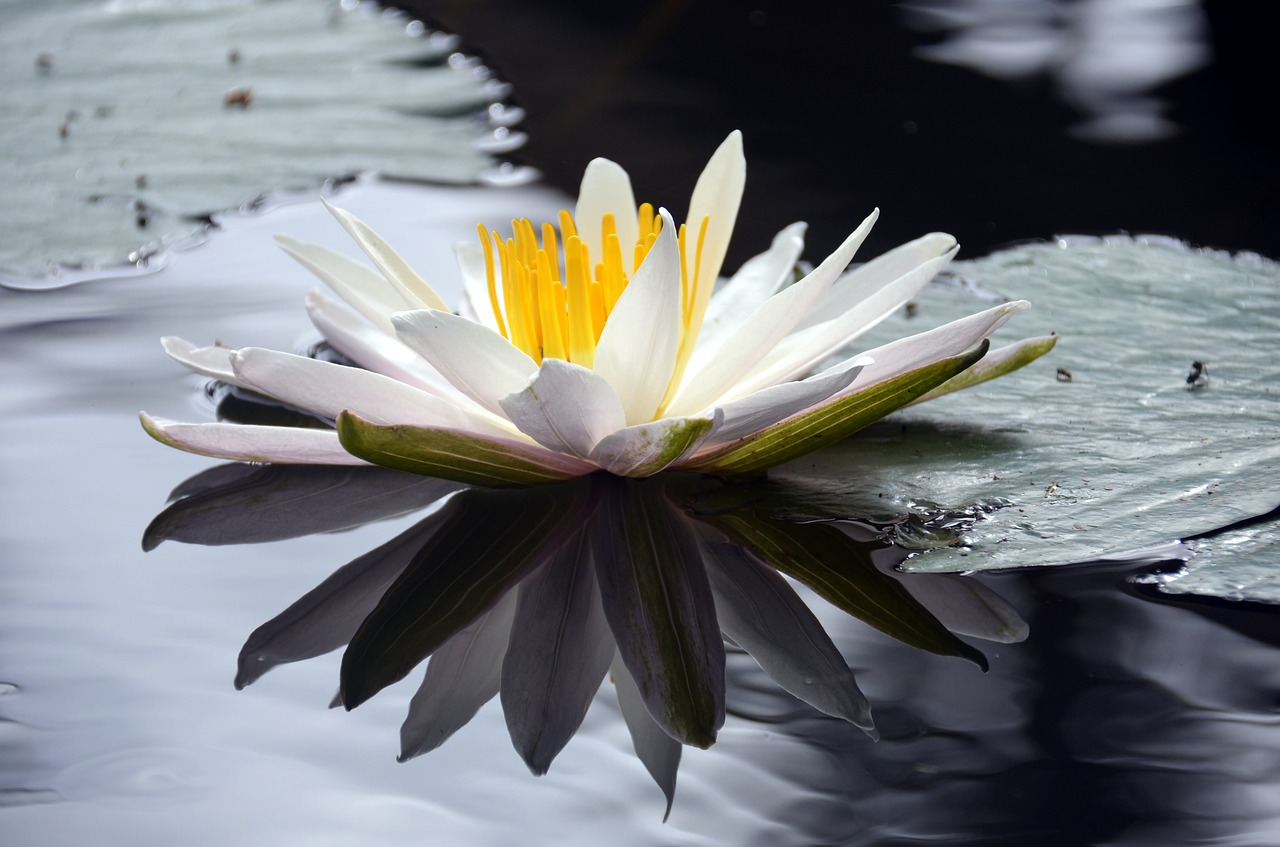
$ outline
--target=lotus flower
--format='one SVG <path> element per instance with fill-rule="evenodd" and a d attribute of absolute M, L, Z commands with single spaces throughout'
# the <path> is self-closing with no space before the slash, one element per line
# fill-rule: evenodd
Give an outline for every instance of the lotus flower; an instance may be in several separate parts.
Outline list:
<path fill-rule="evenodd" d="M 169 355 L 192 369 L 300 408 L 337 425 L 332 429 L 174 423 L 141 415 L 146 430 L 166 444 L 217 457 L 278 463 L 377 464 L 471 484 L 525 485 L 572 478 L 601 470 L 630 478 L 680 468 L 727 476 L 752 474 L 834 441 L 908 403 L 1011 371 L 1049 350 L 1052 339 L 1030 339 L 988 356 L 987 336 L 1027 303 L 1012 302 L 835 363 L 805 377 L 921 290 L 957 251 L 951 235 L 929 233 L 849 272 L 845 271 L 879 214 L 874 211 L 826 260 L 795 282 L 804 226 L 792 224 L 726 282 L 717 284 L 745 181 L 741 134 L 734 131 L 716 151 L 694 187 L 687 224 L 677 227 L 667 210 L 636 204 L 627 173 L 615 163 L 598 158 L 587 167 L 574 215 L 562 211 L 557 227 L 516 220 L 509 236 L 479 227 L 480 243 L 458 251 L 466 295 L 458 314 L 369 227 L 344 211 L 331 211 L 377 267 L 376 271 L 324 248 L 281 237 L 278 242 L 362 317 L 315 291 L 307 300 L 311 319 L 329 343 L 361 367 L 357 369 L 264 349 L 198 348 L 179 339 L 164 339 Z"/>

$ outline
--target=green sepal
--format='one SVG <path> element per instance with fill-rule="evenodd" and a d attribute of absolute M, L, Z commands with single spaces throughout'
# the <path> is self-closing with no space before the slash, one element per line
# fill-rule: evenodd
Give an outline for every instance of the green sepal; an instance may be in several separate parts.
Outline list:
<path fill-rule="evenodd" d="M 984 360 L 916 399 L 913 404 L 925 402 L 956 391 L 967 389 L 1019 370 L 1052 350 L 1057 342 L 1059 336 L 1051 335 L 1026 339 L 1002 349 L 993 351 Z"/>
<path fill-rule="evenodd" d="M 839 399 L 773 425 L 686 464 L 685 468 L 728 477 L 752 475 L 838 441 L 915 400 L 969 368 L 981 359 L 989 349 L 989 341 L 985 339 L 976 347 L 965 353 L 943 359 L 885 380 Z"/>
<path fill-rule="evenodd" d="M 546 450 L 533 449 L 514 441 L 497 441 L 458 431 L 401 424 L 389 425 L 377 424 L 349 411 L 342 411 L 337 418 L 337 430 L 342 447 L 353 455 L 372 463 L 393 469 L 475 485 L 494 487 L 528 486 L 565 480 L 582 475 L 586 468 L 567 462 L 563 468 L 549 467 L 544 460 Z"/>

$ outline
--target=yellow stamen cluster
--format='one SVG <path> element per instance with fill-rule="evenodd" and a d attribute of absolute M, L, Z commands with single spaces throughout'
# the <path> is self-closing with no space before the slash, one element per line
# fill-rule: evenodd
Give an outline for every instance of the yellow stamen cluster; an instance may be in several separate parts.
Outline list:
<path fill-rule="evenodd" d="M 601 257 L 594 257 L 579 235 L 571 214 L 563 210 L 558 215 L 560 242 L 555 225 L 543 223 L 540 235 L 528 219 L 512 220 L 512 236 L 504 239 L 497 231 L 487 231 L 482 224 L 477 227 L 484 256 L 490 301 L 497 328 L 512 343 L 540 364 L 546 357 L 567 360 L 589 368 L 593 367 L 596 347 L 611 312 L 630 280 L 614 215 L 603 215 Z M 638 208 L 639 237 L 633 246 L 631 268 L 639 268 L 662 228 L 662 219 L 647 202 Z M 692 281 L 686 267 L 686 227 L 682 224 L 678 230 L 681 276 L 683 338 L 690 335 L 698 283 L 696 269 Z M 693 267 L 697 269 L 708 221 L 705 217 L 698 233 Z"/>

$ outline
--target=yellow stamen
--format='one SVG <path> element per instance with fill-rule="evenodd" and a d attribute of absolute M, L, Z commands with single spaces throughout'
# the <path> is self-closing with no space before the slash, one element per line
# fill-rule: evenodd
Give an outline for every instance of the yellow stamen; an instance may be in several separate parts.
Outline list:
<path fill-rule="evenodd" d="M 489 298 L 498 331 L 537 362 L 554 357 L 593 368 L 596 348 L 612 310 L 657 239 L 664 221 L 647 202 L 637 209 L 638 241 L 630 246 L 633 262 L 628 269 L 613 214 L 602 216 L 600 254 L 595 258 L 579 235 L 574 220 L 566 210 L 558 214 L 559 235 L 554 225 L 545 222 L 537 230 L 528 219 L 513 220 L 511 236 L 504 239 L 496 232 L 479 227 Z M 708 225 L 706 217 L 700 223 L 693 249 L 693 271 L 689 272 L 689 231 L 682 224 L 677 233 L 680 267 L 681 337 L 677 368 L 666 393 L 673 394 L 686 364 L 701 321 L 699 305 L 701 281 L 697 272 Z"/>

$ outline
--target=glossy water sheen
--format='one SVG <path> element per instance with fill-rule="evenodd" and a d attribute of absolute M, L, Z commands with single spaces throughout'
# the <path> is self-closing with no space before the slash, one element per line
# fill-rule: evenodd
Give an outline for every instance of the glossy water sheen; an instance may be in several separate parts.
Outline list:
<path fill-rule="evenodd" d="M 876 744 L 849 724 L 821 717 L 779 691 L 742 655 L 729 656 L 729 721 L 711 751 L 686 751 L 670 823 L 662 825 L 662 797 L 634 757 L 611 693 L 602 691 L 578 735 L 543 779 L 533 779 L 512 750 L 496 701 L 440 749 L 404 765 L 396 764 L 397 736 L 417 674 L 350 713 L 325 708 L 337 685 L 337 654 L 274 670 L 244 692 L 233 688 L 236 656 L 249 633 L 341 565 L 398 533 L 409 517 L 335 534 L 246 547 L 202 547 L 168 543 L 144 555 L 141 534 L 174 485 L 213 462 L 163 448 L 141 433 L 136 410 L 190 419 L 212 413 L 200 383 L 164 358 L 155 339 L 162 334 L 300 350 L 316 339 L 300 308 L 309 280 L 269 243 L 274 230 L 335 244 L 339 229 L 314 203 L 239 222 L 159 275 L 46 292 L 0 291 L 2 529 L 5 560 L 0 573 L 0 830 L 12 844 L 514 844 L 723 845 L 830 844 L 1221 844 L 1248 847 L 1279 842 L 1280 698 L 1275 614 L 1256 606 L 1179 605 L 1122 590 L 1123 572 L 1094 568 L 991 578 L 987 584 L 1016 605 L 1031 625 L 1030 638 L 1017 646 L 982 643 L 992 671 L 911 650 L 812 601 L 857 674 L 883 735 Z M 539 191 L 443 190 L 373 185 L 343 194 L 342 202 L 400 245 L 413 265 L 447 274 L 449 242 L 469 238 L 472 220 L 545 215 L 563 201 Z"/>

